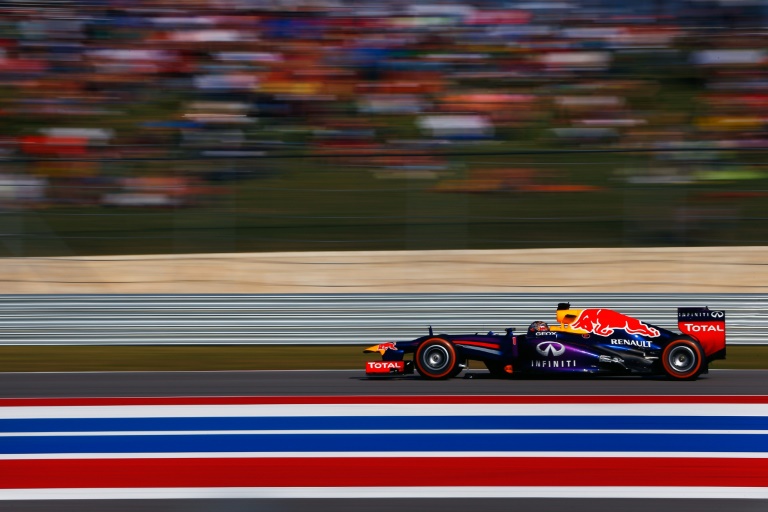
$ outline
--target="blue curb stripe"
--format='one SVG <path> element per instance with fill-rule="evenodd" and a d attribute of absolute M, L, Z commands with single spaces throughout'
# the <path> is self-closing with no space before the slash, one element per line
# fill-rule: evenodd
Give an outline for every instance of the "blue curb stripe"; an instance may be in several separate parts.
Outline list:
<path fill-rule="evenodd" d="M 380 451 L 463 452 L 467 451 L 490 452 L 508 451 L 567 452 L 595 451 L 602 452 L 768 452 L 768 434 L 537 434 L 476 434 L 428 434 L 231 434 L 75 436 L 0 437 L 0 454 L 122 453 L 254 452 L 365 452 Z"/>
<path fill-rule="evenodd" d="M 134 431 L 151 432 L 174 431 L 278 430 L 386 430 L 454 430 L 469 429 L 482 430 L 505 429 L 536 430 L 677 430 L 686 431 L 709 430 L 768 430 L 768 417 L 759 417 L 620 416 L 386 416 L 382 417 L 185 417 L 163 418 L 100 418 L 66 419 L 10 419 L 0 420 L 0 433 L 89 432 L 118 432 Z"/>

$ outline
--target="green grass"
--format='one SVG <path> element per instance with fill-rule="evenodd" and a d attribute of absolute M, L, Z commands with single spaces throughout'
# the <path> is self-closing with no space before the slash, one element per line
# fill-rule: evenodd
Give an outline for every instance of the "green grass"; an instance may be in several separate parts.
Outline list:
<path fill-rule="evenodd" d="M 363 346 L 164 346 L 70 347 L 48 346 L 22 347 L 12 346 L 0 347 L 0 372 L 87 371 L 185 371 L 328 369 L 364 369 L 364 361 L 377 359 L 377 354 L 362 354 Z M 729 346 L 727 359 L 715 362 L 710 366 L 714 369 L 768 369 L 768 346 Z"/>

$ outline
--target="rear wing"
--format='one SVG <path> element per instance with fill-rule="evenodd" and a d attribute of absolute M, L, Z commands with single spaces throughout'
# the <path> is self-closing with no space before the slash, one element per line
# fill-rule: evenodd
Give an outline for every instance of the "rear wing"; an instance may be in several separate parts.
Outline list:
<path fill-rule="evenodd" d="M 701 307 L 695 308 L 678 308 L 678 327 L 681 332 L 695 338 L 701 345 L 708 360 L 719 359 L 724 359 L 726 352 L 726 320 L 725 312 L 721 310 L 711 310 L 707 307 Z"/>

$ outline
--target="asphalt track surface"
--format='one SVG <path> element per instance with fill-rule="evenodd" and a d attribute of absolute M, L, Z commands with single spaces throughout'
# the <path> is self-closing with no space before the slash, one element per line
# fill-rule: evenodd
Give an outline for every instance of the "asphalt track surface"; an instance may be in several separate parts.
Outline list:
<path fill-rule="evenodd" d="M 415 376 L 396 378 L 368 378 L 360 371 L 137 372 L 43 373 L 0 373 L 0 398 L 208 396 L 239 396 L 262 395 L 272 396 L 411 395 L 768 395 L 768 370 L 714 370 L 693 382 L 677 382 L 654 378 L 630 378 L 492 379 L 482 370 L 470 370 L 458 378 L 447 381 L 428 381 Z M 765 512 L 768 508 L 768 500 L 672 499 L 580 499 L 570 498 L 548 499 L 392 499 L 334 499 L 126 500 L 11 501 L 0 502 L 0 512 L 161 512 L 284 512 L 288 511 L 315 512 L 416 512 L 516 511 L 549 512 L 638 512 L 652 510 L 656 512 Z"/>
<path fill-rule="evenodd" d="M 768 370 L 714 370 L 695 381 L 670 381 L 663 378 L 609 377 L 592 378 L 582 377 L 549 379 L 537 378 L 492 379 L 484 370 L 468 370 L 455 379 L 440 381 L 425 380 L 415 375 L 395 378 L 383 377 L 366 377 L 363 369 L 331 371 L 235 371 L 213 372 L 97 372 L 75 373 L 0 373 L 0 397 L 8 398 L 59 397 L 145 397 L 168 396 L 258 396 L 432 395 L 768 395 Z"/>

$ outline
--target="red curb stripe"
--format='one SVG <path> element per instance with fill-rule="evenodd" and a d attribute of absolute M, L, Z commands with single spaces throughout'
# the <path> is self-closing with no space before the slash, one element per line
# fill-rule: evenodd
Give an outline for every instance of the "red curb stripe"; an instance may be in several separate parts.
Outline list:
<path fill-rule="evenodd" d="M 617 486 L 768 487 L 768 459 L 690 458 L 513 458 L 480 457 L 464 458 L 375 458 L 301 458 L 124 459 L 28 460 L 0 460 L 0 489 L 70 488 L 257 487 L 354 487 L 453 486 Z"/>

